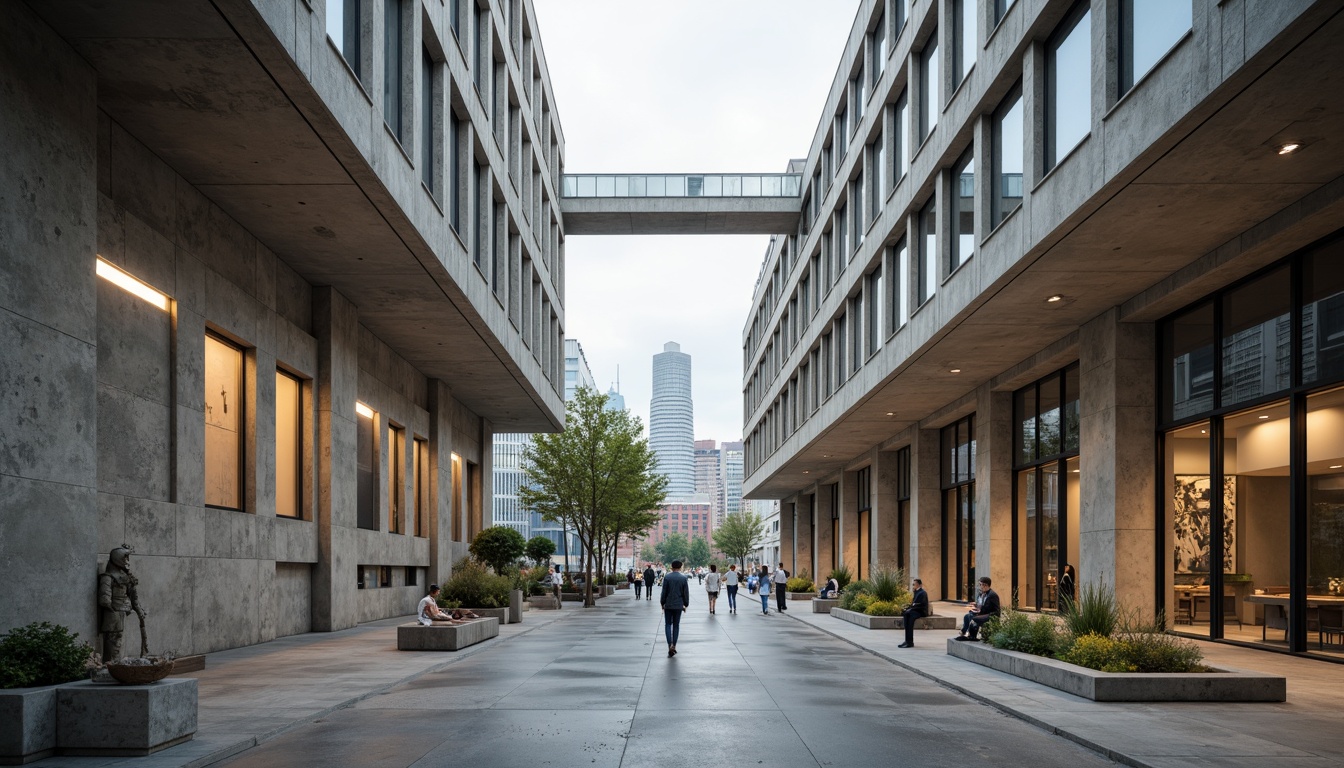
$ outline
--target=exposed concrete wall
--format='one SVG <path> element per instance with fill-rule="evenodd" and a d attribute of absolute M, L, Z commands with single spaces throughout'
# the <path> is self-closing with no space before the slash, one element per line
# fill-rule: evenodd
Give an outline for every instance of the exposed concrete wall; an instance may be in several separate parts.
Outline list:
<path fill-rule="evenodd" d="M 5 3 L 0 5 L 0 133 L 5 155 L 0 165 L 0 350 L 0 497 L 0 577 L 9 587 L 0 603 L 0 632 L 42 619 L 66 625 L 88 640 L 95 634 L 95 559 L 71 554 L 92 552 L 99 536 L 97 486 L 97 293 L 92 259 L 96 246 L 96 76 L 88 66 L 21 3 Z M 15 588 L 40 580 L 42 589 Z"/>
<path fill-rule="evenodd" d="M 898 472 L 897 453 L 893 451 L 876 451 L 874 465 L 874 484 L 872 502 L 871 525 L 872 547 L 874 561 L 887 567 L 895 567 L 901 562 L 906 560 L 899 551 L 900 504 L 897 499 L 899 479 Z"/>
<path fill-rule="evenodd" d="M 927 591 L 934 596 L 943 596 L 944 578 L 942 564 L 942 503 L 940 485 L 940 465 L 939 458 L 940 434 L 938 429 L 917 430 L 912 449 L 911 525 L 909 562 L 911 577 L 921 578 Z"/>
<path fill-rule="evenodd" d="M 841 545 L 839 549 L 842 564 L 848 566 L 856 579 L 865 578 L 867 574 L 859 568 L 859 516 L 857 512 L 858 473 L 846 471 L 841 474 L 840 489 L 840 502 L 839 533 Z M 866 570 L 868 564 L 865 559 L 863 564 Z"/>
<path fill-rule="evenodd" d="M 829 484 L 821 484 L 816 487 L 816 559 L 819 573 L 827 573 L 840 565 L 833 556 L 832 511 L 832 503 Z"/>
<path fill-rule="evenodd" d="M 1107 584 L 1113 586 L 1121 603 L 1134 606 L 1153 605 L 1153 575 L 1156 564 L 1154 519 L 1155 477 L 1153 456 L 1156 412 L 1155 351 L 1154 328 L 1151 324 L 1118 322 L 1118 309 L 1112 309 L 1084 325 L 1081 330 L 1080 470 L 1082 476 L 1078 576 L 1080 584 Z"/>
<path fill-rule="evenodd" d="M 810 572 L 815 581 L 821 581 L 825 574 L 820 573 L 818 563 L 814 555 L 816 544 L 816 530 L 813 524 L 814 511 L 813 506 L 816 488 L 814 486 L 797 495 L 795 505 L 795 567 L 800 571 L 805 568 Z"/>

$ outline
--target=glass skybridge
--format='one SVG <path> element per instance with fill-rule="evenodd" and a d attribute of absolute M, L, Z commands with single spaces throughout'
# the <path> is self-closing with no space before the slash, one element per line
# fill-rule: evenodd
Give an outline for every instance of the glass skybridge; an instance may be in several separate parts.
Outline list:
<path fill-rule="evenodd" d="M 802 184 L 801 174 L 777 174 L 567 174 L 563 176 L 562 198 L 694 198 L 698 197 L 727 198 L 798 198 Z"/>

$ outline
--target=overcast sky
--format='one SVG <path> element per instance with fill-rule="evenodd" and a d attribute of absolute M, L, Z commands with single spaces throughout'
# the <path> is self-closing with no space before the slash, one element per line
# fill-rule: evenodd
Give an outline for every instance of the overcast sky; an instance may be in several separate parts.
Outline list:
<path fill-rule="evenodd" d="M 544 54 L 548 65 L 565 142 L 565 170 L 570 173 L 783 172 L 789 159 L 806 155 L 859 2 L 853 0 L 534 0 Z M 580 342 L 602 392 L 618 377 L 628 407 L 648 425 L 652 356 L 673 340 L 691 357 L 696 439 L 737 440 L 742 434 L 742 333 L 769 236 L 570 236 L 566 242 L 565 335 Z"/>

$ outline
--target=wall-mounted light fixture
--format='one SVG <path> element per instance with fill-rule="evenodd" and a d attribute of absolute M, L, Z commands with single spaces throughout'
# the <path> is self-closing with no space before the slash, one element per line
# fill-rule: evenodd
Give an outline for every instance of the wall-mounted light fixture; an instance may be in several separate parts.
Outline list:
<path fill-rule="evenodd" d="M 365 418 L 373 418 L 374 412 L 370 407 L 356 400 L 355 409 L 357 414 Z"/>
<path fill-rule="evenodd" d="M 166 295 L 131 275 L 115 265 L 99 256 L 96 260 L 96 274 L 132 294 L 165 311 L 169 309 L 169 299 Z"/>

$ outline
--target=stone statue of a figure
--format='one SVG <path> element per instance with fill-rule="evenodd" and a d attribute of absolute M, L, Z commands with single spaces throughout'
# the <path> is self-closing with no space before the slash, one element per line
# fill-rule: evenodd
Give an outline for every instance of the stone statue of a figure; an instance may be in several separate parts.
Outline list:
<path fill-rule="evenodd" d="M 123 657 L 122 644 L 127 615 L 133 611 L 138 615 L 141 631 L 141 655 L 147 655 L 146 631 L 144 626 L 146 613 L 139 603 L 137 591 L 137 580 L 130 570 L 130 559 L 133 552 L 132 548 L 124 544 L 110 551 L 109 560 L 103 572 L 99 574 L 98 599 L 100 609 L 100 631 L 103 636 L 103 662 L 113 662 Z"/>

